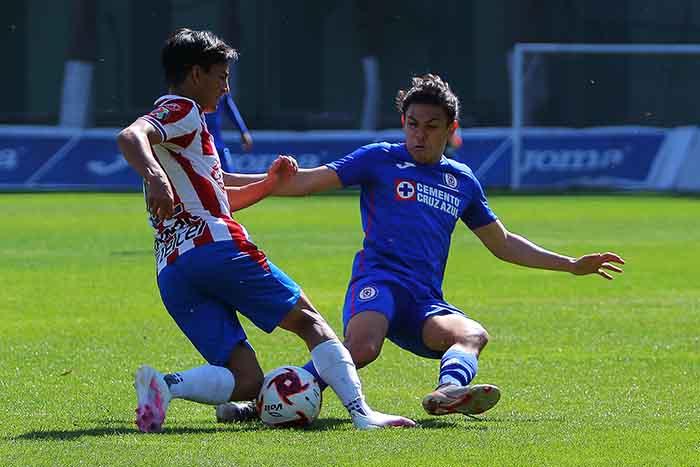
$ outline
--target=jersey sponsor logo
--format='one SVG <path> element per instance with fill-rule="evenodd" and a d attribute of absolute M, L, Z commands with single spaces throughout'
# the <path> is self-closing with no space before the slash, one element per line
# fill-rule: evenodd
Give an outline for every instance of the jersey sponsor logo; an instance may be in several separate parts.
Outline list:
<path fill-rule="evenodd" d="M 161 106 L 151 111 L 150 115 L 159 120 L 165 120 L 171 111 L 165 106 Z"/>
<path fill-rule="evenodd" d="M 403 201 L 412 200 L 416 200 L 416 187 L 415 182 L 406 180 L 395 180 L 395 199 Z"/>
<path fill-rule="evenodd" d="M 416 167 L 417 166 L 413 163 L 409 162 L 400 162 L 396 164 L 396 167 L 400 169 L 404 169 L 412 167 Z"/>
<path fill-rule="evenodd" d="M 184 213 L 181 209 L 182 216 L 178 217 L 173 217 L 167 221 L 169 225 L 161 229 L 155 238 L 154 249 L 156 260 L 158 264 L 166 258 L 182 245 L 186 241 L 193 240 L 203 234 L 206 226 L 206 222 L 202 218 Z M 152 218 L 152 224 L 155 219 Z"/>
<path fill-rule="evenodd" d="M 378 294 L 378 290 L 373 286 L 366 286 L 360 290 L 358 297 L 361 301 L 368 301 L 374 299 Z"/>
<path fill-rule="evenodd" d="M 448 214 L 455 218 L 455 219 L 459 217 L 459 207 L 461 202 L 460 198 L 448 192 L 432 186 L 419 183 L 417 183 L 416 188 L 417 193 L 416 197 L 417 201 Z"/>
<path fill-rule="evenodd" d="M 458 183 L 457 179 L 453 174 L 449 173 L 445 173 L 444 175 L 444 179 L 445 183 L 449 188 L 456 189 L 458 185 Z"/>

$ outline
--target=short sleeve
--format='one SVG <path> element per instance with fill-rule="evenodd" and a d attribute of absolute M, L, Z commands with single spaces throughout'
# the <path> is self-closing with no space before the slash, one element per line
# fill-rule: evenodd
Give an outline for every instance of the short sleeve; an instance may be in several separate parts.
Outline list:
<path fill-rule="evenodd" d="M 375 171 L 378 165 L 378 159 L 382 153 L 387 151 L 385 143 L 376 143 L 364 146 L 336 161 L 327 164 L 325 165 L 335 171 L 342 182 L 343 186 L 360 185 L 369 183 L 373 180 Z"/>
<path fill-rule="evenodd" d="M 472 187 L 473 191 L 470 203 L 463 212 L 461 218 L 464 223 L 472 230 L 485 226 L 497 220 L 497 216 L 492 211 L 489 206 L 483 189 L 476 177 L 472 178 L 473 183 Z"/>
<path fill-rule="evenodd" d="M 186 99 L 172 99 L 161 103 L 148 114 L 140 117 L 147 121 L 159 131 L 164 143 L 180 137 L 191 134 L 197 131 L 201 126 L 201 119 L 198 108 L 193 102 Z"/>

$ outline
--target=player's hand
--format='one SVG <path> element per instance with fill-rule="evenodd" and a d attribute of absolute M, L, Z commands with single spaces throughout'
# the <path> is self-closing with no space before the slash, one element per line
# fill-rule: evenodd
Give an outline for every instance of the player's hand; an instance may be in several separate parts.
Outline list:
<path fill-rule="evenodd" d="M 160 221 L 168 218 L 173 215 L 174 207 L 174 196 L 172 188 L 165 174 L 158 174 L 146 180 L 146 197 L 148 209 L 152 216 L 156 217 Z"/>
<path fill-rule="evenodd" d="M 246 132 L 241 135 L 241 145 L 242 149 L 246 152 L 248 152 L 252 149 L 253 145 L 253 141 L 252 136 L 249 132 Z"/>
<path fill-rule="evenodd" d="M 624 260 L 619 255 L 609 252 L 604 253 L 596 253 L 583 256 L 577 259 L 573 264 L 572 273 L 576 275 L 585 275 L 595 273 L 608 280 L 612 280 L 613 276 L 607 271 L 613 271 L 619 273 L 624 272 L 621 268 L 611 263 L 625 264 Z"/>
<path fill-rule="evenodd" d="M 277 157 L 268 170 L 268 178 L 272 180 L 276 183 L 282 183 L 297 173 L 298 169 L 297 161 L 291 156 L 287 155 L 281 155 Z"/>

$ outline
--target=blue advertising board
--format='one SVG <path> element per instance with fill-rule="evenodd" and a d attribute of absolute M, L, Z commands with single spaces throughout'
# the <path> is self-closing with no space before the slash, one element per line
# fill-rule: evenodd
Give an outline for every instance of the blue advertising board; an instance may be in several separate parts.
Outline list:
<path fill-rule="evenodd" d="M 584 130 L 554 129 L 531 131 L 524 134 L 520 162 L 512 165 L 512 141 L 509 129 L 484 129 L 462 130 L 463 145 L 448 155 L 470 166 L 486 187 L 506 188 L 510 186 L 511 173 L 517 166 L 522 188 L 559 189 L 575 186 L 583 187 L 644 188 L 661 154 L 670 130 L 650 128 L 613 128 Z M 21 190 L 43 189 L 104 190 L 137 191 L 141 189 L 141 178 L 130 168 L 119 151 L 115 139 L 117 130 L 88 130 L 77 132 L 52 128 L 22 128 L 0 127 L 0 189 Z M 253 151 L 247 154 L 241 151 L 234 133 L 225 133 L 231 153 L 234 171 L 242 173 L 264 173 L 278 154 L 293 154 L 302 168 L 314 167 L 335 160 L 363 145 L 378 141 L 401 141 L 401 131 L 369 132 L 257 132 Z"/>

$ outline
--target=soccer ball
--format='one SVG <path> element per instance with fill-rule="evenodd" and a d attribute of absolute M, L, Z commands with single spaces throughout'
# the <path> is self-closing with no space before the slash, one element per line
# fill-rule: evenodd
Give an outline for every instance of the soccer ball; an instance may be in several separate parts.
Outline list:
<path fill-rule="evenodd" d="M 320 412 L 322 403 L 322 394 L 319 386 L 313 375 L 303 368 L 292 366 L 278 368 L 268 373 L 265 377 L 257 399 L 257 408 L 261 421 L 270 427 L 307 427 L 316 419 Z"/>

